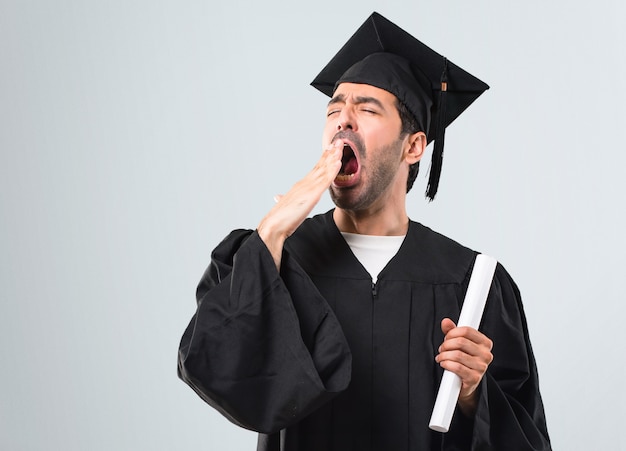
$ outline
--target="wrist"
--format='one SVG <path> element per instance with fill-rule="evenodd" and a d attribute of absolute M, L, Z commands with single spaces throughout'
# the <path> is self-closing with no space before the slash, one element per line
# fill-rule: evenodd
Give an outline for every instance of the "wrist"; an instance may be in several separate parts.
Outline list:
<path fill-rule="evenodd" d="M 280 265 L 282 254 L 283 245 L 287 237 L 285 233 L 273 227 L 264 219 L 261 222 L 257 228 L 257 232 L 272 256 L 276 265 L 277 269 L 280 269 Z"/>
<path fill-rule="evenodd" d="M 477 409 L 478 401 L 478 396 L 476 390 L 470 394 L 466 396 L 460 396 L 457 403 L 459 408 L 464 415 L 469 418 L 473 418 Z"/>

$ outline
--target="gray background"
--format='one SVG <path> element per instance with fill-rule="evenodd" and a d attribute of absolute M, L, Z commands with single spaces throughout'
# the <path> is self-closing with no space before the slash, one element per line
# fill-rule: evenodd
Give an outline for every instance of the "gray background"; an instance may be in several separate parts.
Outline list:
<path fill-rule="evenodd" d="M 625 251 L 623 203 L 625 151 L 622 137 L 626 124 L 622 106 L 626 103 L 625 8 L 619 0 L 590 2 L 404 1 L 230 2 L 188 1 L 0 0 L 0 448 L 4 450 L 245 450 L 254 448 L 255 434 L 233 426 L 207 406 L 175 376 L 178 341 L 195 308 L 195 287 L 217 242 L 233 227 L 255 227 L 273 202 L 272 195 L 284 192 L 313 166 L 320 153 L 326 98 L 307 84 L 373 10 L 378 11 L 492 86 L 448 131 L 442 184 L 437 200 L 429 205 L 423 198 L 425 170 L 408 199 L 410 216 L 469 246 L 497 257 L 513 275 L 523 292 L 554 449 L 563 450 L 626 450 L 622 428 L 624 407 L 623 256 Z M 314 212 L 325 212 L 331 205 L 326 196 Z"/>

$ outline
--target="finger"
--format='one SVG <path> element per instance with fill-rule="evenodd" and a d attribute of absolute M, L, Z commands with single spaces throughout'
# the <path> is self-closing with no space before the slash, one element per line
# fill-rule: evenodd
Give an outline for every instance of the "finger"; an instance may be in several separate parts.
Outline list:
<path fill-rule="evenodd" d="M 343 140 L 339 139 L 336 140 L 330 143 L 326 146 L 326 150 L 332 151 L 336 149 L 341 149 L 342 151 L 345 144 Z"/>
<path fill-rule="evenodd" d="M 469 353 L 460 349 L 455 349 L 453 350 L 440 352 L 435 359 L 438 363 L 442 364 L 445 362 L 455 362 L 473 370 L 484 372 L 493 360 L 493 356 L 487 349 L 476 349 Z"/>
<path fill-rule="evenodd" d="M 337 139 L 332 145 L 328 153 L 328 160 L 330 164 L 334 166 L 338 163 L 340 168 L 342 156 L 343 156 L 343 145 L 344 147 L 343 141 Z"/>
<path fill-rule="evenodd" d="M 449 339 L 443 342 L 438 349 L 439 355 L 443 355 L 440 359 L 449 358 L 447 353 L 452 352 L 461 352 L 470 356 L 480 357 L 490 362 L 492 358 L 491 349 L 492 351 L 491 341 L 477 343 L 464 337 L 455 338 Z"/>
<path fill-rule="evenodd" d="M 324 150 L 322 154 L 322 160 L 329 157 L 334 158 L 340 157 L 343 153 L 343 145 L 344 147 L 343 141 L 337 140 L 332 143 L 329 143 Z"/>
<path fill-rule="evenodd" d="M 451 340 L 459 338 L 463 338 L 477 344 L 486 346 L 490 351 L 493 346 L 493 342 L 485 335 L 479 331 L 473 328 L 469 327 L 456 327 L 449 330 L 445 337 L 445 343 Z"/>
<path fill-rule="evenodd" d="M 343 151 L 343 145 L 339 144 L 339 140 L 334 143 L 329 145 L 325 150 L 313 169 L 304 180 L 309 180 L 313 182 L 322 181 L 329 184 L 323 188 L 327 188 L 338 173 L 341 168 L 341 163 Z"/>
<path fill-rule="evenodd" d="M 441 322 L 441 329 L 445 337 L 452 329 L 453 329 L 457 326 L 456 325 L 450 318 L 444 318 Z"/>
<path fill-rule="evenodd" d="M 471 392 L 480 382 L 486 371 L 482 371 L 473 369 L 454 361 L 445 361 L 441 363 L 441 367 L 445 370 L 447 370 L 457 375 L 461 379 L 463 388 L 464 395 L 467 395 L 467 392 Z"/>

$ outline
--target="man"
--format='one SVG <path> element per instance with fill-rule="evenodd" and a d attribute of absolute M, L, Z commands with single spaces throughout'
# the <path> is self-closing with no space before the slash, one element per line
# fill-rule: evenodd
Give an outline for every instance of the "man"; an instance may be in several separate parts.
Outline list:
<path fill-rule="evenodd" d="M 275 451 L 332 450 L 550 450 L 534 360 L 517 287 L 501 265 L 497 267 L 480 330 L 455 326 L 476 253 L 408 219 L 405 206 L 406 192 L 411 188 L 427 143 L 436 140 L 427 195 L 433 199 L 437 191 L 445 128 L 488 86 L 457 67 L 375 12 L 312 83 L 331 97 L 323 136 L 324 152 L 314 169 L 280 198 L 255 231 L 235 230 L 213 251 L 211 263 L 197 290 L 198 308 L 180 343 L 179 376 L 210 404 L 235 423 L 260 432 L 258 449 Z M 443 368 L 452 371 L 463 380 L 457 410 L 448 433 L 442 434 L 427 428 Z M 327 188 L 336 207 L 332 212 L 306 219 Z"/>

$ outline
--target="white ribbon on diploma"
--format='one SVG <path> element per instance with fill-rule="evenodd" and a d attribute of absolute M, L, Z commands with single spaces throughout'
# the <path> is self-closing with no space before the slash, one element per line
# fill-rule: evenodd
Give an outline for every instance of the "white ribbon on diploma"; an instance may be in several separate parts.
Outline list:
<path fill-rule="evenodd" d="M 480 253 L 476 258 L 457 326 L 467 326 L 475 329 L 479 327 L 497 263 L 496 259 Z M 455 374 L 445 369 L 441 382 L 429 424 L 430 429 L 440 432 L 448 432 L 451 421 L 458 399 L 461 387 L 461 379 Z"/>

